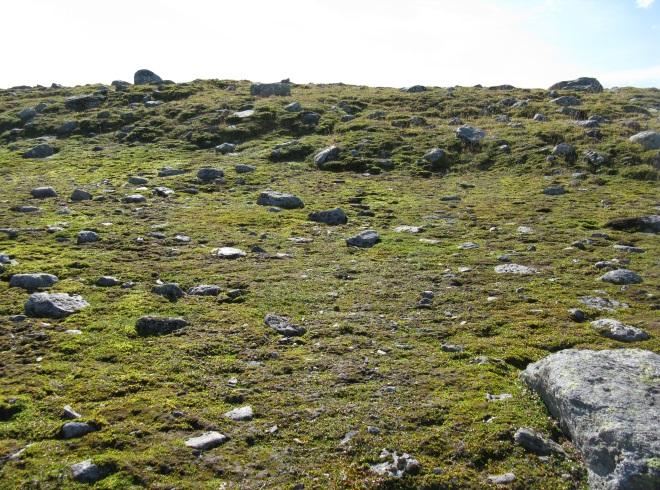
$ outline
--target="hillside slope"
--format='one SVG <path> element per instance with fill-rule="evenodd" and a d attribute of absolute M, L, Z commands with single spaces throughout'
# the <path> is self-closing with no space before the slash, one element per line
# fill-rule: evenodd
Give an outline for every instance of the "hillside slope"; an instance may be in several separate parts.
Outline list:
<path fill-rule="evenodd" d="M 70 466 L 89 459 L 104 471 L 95 488 L 496 488 L 488 476 L 515 473 L 509 488 L 586 488 L 585 471 L 578 455 L 541 403 L 518 379 L 526 365 L 561 349 L 637 347 L 658 352 L 658 242 L 655 234 L 607 227 L 609 220 L 658 214 L 659 150 L 628 139 L 641 131 L 660 131 L 660 90 L 625 88 L 601 92 L 475 87 L 400 89 L 331 85 L 285 85 L 291 95 L 257 97 L 248 81 L 202 80 L 185 83 L 70 87 L 18 87 L 0 93 L 0 488 L 77 488 Z M 21 317 L 33 288 L 10 287 L 12 276 L 23 273 L 50 273 L 59 279 L 39 290 L 81 296 L 89 305 L 63 318 Z M 513 435 L 519 427 L 531 427 L 561 443 L 569 456 L 540 458 L 515 445 Z M 602 336 L 589 321 L 610 317 L 645 330 L 651 338 L 625 342 Z M 163 335 L 145 335 L 135 324 L 143 316 L 183 318 L 188 326 Z M 63 406 L 69 405 L 92 431 L 81 437 L 64 438 Z M 599 279 L 608 269 L 633 269 L 644 282 L 622 286 Z M 215 448 L 199 452 L 185 442 L 211 430 L 229 437 Z M 400 479 L 377 465 L 393 460 L 382 449 L 410 455 Z M 340 207 L 348 221 L 334 226 L 311 220 L 309 214 Z M 373 229 L 381 240 L 368 248 L 347 246 L 346 239 Z M 288 317 L 292 326 L 281 335 L 265 318 L 270 314 Z M 267 190 L 288 193 L 301 199 L 270 200 L 259 196 Z M 253 416 L 237 421 L 226 413 L 249 405 Z M 240 248 L 242 257 L 218 257 L 221 247 Z M 95 242 L 81 243 L 80 231 L 95 231 Z M 583 311 L 585 321 L 575 321 L 574 307 Z M 326 162 L 318 153 L 335 145 Z M 198 285 L 217 285 L 200 296 Z"/>

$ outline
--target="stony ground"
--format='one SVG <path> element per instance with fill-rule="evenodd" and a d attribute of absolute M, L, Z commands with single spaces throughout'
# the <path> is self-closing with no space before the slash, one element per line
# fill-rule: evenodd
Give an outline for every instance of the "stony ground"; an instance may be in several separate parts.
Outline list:
<path fill-rule="evenodd" d="M 638 347 L 659 353 L 657 235 L 605 228 L 609 219 L 658 214 L 657 153 L 627 139 L 643 129 L 659 130 L 660 92 L 636 89 L 609 90 L 599 94 L 479 88 L 432 89 L 419 93 L 339 85 L 293 85 L 291 97 L 252 98 L 249 82 L 197 81 L 163 86 L 18 88 L 0 91 L 0 254 L 5 254 L 0 283 L 0 488 L 76 488 L 70 465 L 89 459 L 108 471 L 95 488 L 496 488 L 492 475 L 516 474 L 508 488 L 586 488 L 586 473 L 579 456 L 540 402 L 518 379 L 526 365 L 561 349 Z M 60 281 L 44 291 L 79 294 L 91 305 L 63 319 L 21 318 L 30 291 L 8 285 L 13 273 L 54 273 Z M 521 427 L 529 427 L 560 443 L 567 454 L 540 457 L 515 444 L 513 435 Z M 589 322 L 611 317 L 650 333 L 648 340 L 625 342 L 604 337 Z M 135 321 L 146 315 L 184 318 L 189 326 L 164 336 L 139 336 Z M 177 283 L 184 291 L 201 284 L 220 285 L 219 296 L 186 295 L 173 301 L 151 291 L 159 283 Z M 304 201 L 304 208 L 277 211 L 256 203 L 265 189 L 291 193 Z M 68 405 L 95 430 L 81 437 L 63 438 L 63 406 Z M 268 313 L 286 316 L 307 331 L 301 336 L 283 337 L 263 322 Z M 333 227 L 308 220 L 308 213 L 337 207 L 346 211 L 349 223 Z M 186 446 L 187 439 L 214 430 L 230 438 L 214 449 L 199 451 Z M 598 280 L 607 270 L 620 268 L 634 270 L 644 282 L 622 286 Z M 401 478 L 383 472 L 384 450 L 410 454 Z M 484 140 L 470 145 L 457 138 L 455 117 L 486 132 Z M 382 240 L 371 248 L 347 247 L 345 239 L 367 229 L 375 230 Z M 313 164 L 314 153 L 333 143 L 342 148 L 338 159 L 320 168 Z M 41 143 L 50 144 L 57 153 L 45 159 L 23 158 L 23 153 Z M 98 106 L 74 107 L 67 97 L 97 92 Z M 519 264 L 533 268 L 532 275 L 498 274 L 496 265 Z M 225 177 L 205 184 L 196 176 L 202 166 L 222 169 Z M 621 302 L 608 312 L 582 303 L 584 296 Z M 232 261 L 211 254 L 217 247 L 237 247 L 247 254 Z M 250 405 L 253 418 L 233 421 L 226 412 Z M 552 97 L 577 94 L 581 102 L 564 110 Z M 32 198 L 32 188 L 52 185 L 58 197 Z M 422 158 L 432 147 L 446 150 L 442 159 L 432 164 Z M 75 188 L 91 192 L 93 199 L 73 203 L 69 198 Z M 81 230 L 96 231 L 100 241 L 77 244 Z M 106 288 L 95 284 L 101 276 L 115 276 L 121 285 Z M 562 141 L 575 148 L 567 156 L 550 154 Z M 213 149 L 226 141 L 238 145 L 226 155 Z M 157 176 L 165 166 L 186 171 L 174 176 Z M 140 193 L 147 201 L 127 204 L 123 197 Z M 165 198 L 151 192 L 159 185 L 175 192 Z M 283 109 L 293 100 L 302 104 L 302 113 Z M 577 322 L 568 311 L 581 309 L 587 321 Z M 236 173 L 237 163 L 256 167 L 251 173 Z M 31 106 L 38 113 L 22 120 L 18 113 Z M 556 196 L 543 190 L 560 186 L 567 192 Z M 147 184 L 130 184 L 129 177 L 146 177 Z M 538 112 L 548 117 L 546 122 L 531 119 Z M 296 139 L 276 153 L 274 146 Z"/>

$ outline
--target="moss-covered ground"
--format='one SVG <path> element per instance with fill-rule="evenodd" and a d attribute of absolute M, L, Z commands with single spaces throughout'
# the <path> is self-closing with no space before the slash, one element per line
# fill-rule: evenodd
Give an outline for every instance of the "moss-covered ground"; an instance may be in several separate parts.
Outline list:
<path fill-rule="evenodd" d="M 623 89 L 581 96 L 580 114 L 560 114 L 544 90 L 434 89 L 413 95 L 393 89 L 330 85 L 294 85 L 291 97 L 252 98 L 248 82 L 197 81 L 186 84 L 130 87 L 125 93 L 110 89 L 102 106 L 77 113 L 65 108 L 65 97 L 97 91 L 101 86 L 0 90 L 0 227 L 16 229 L 18 236 L 0 232 L 0 250 L 18 262 L 2 268 L 0 289 L 0 488 L 76 488 L 69 465 L 87 459 L 113 466 L 113 473 L 94 485 L 97 489 L 303 488 L 488 488 L 487 475 L 515 472 L 512 488 L 585 489 L 587 475 L 577 454 L 539 400 L 517 378 L 527 364 L 562 349 L 640 347 L 658 352 L 658 237 L 603 228 L 610 218 L 657 214 L 658 194 L 655 154 L 627 141 L 639 129 L 659 129 L 660 95 L 657 90 Z M 11 274 L 46 271 L 61 279 L 50 291 L 81 294 L 92 306 L 65 319 L 9 320 L 22 312 L 29 292 L 7 286 Z M 602 337 L 587 323 L 572 322 L 567 309 L 581 307 L 592 319 L 610 317 L 644 328 L 652 339 L 628 344 Z M 244 291 L 237 301 L 190 295 L 172 303 L 150 291 L 158 279 L 188 288 L 203 283 Z M 569 457 L 540 458 L 513 444 L 514 431 L 529 426 L 564 444 Z M 391 480 L 369 471 L 383 448 L 409 453 L 421 463 L 421 472 Z M 624 287 L 598 282 L 597 260 L 626 259 L 645 282 Z M 190 325 L 177 333 L 156 337 L 137 337 L 135 319 L 148 314 L 184 317 Z M 102 428 L 80 439 L 60 440 L 62 406 L 69 405 Z M 126 179 L 137 174 L 175 190 L 175 196 L 161 199 L 147 190 L 145 204 L 123 204 L 120 198 L 136 190 Z M 255 204 L 260 190 L 286 191 L 303 198 L 306 208 L 275 213 Z M 24 159 L 20 155 L 67 121 L 79 123 L 71 135 L 48 140 L 59 152 L 46 159 Z M 286 343 L 262 321 L 270 312 L 289 316 L 307 329 L 306 335 Z M 185 439 L 212 429 L 231 437 L 226 444 L 198 455 L 183 444 Z M 451 116 L 485 130 L 488 136 L 478 147 L 466 147 L 456 138 Z M 308 212 L 338 207 L 348 212 L 348 225 L 332 227 L 308 221 Z M 343 239 L 369 227 L 379 232 L 383 241 L 371 249 L 349 249 Z M 532 276 L 499 275 L 493 271 L 501 254 L 540 271 Z M 331 144 L 342 146 L 342 155 L 329 171 L 315 168 L 313 152 Z M 581 296 L 600 296 L 629 304 L 613 313 L 595 311 L 578 302 Z M 545 159 L 554 145 L 565 140 L 577 147 L 576 161 Z M 204 165 L 225 170 L 225 183 L 199 184 L 194 174 Z M 282 108 L 293 100 L 322 117 L 310 126 Z M 249 253 L 236 261 L 213 258 L 211 249 L 234 245 Z M 419 161 L 432 147 L 444 148 L 449 156 L 440 169 Z M 255 419 L 236 423 L 222 413 L 244 405 L 253 406 Z M 133 288 L 94 286 L 103 274 L 137 283 Z M 590 134 L 574 120 L 597 114 L 608 120 Z M 41 200 L 30 197 L 32 187 L 53 185 L 60 197 Z M 43 102 L 47 105 L 30 123 L 22 123 L 17 112 Z M 75 237 L 79 230 L 97 230 L 101 241 L 77 246 Z M 298 139 L 291 152 L 273 162 L 274 145 Z M 606 164 L 590 165 L 582 154 L 593 149 L 608 157 Z M 212 147 L 226 141 L 238 144 L 237 154 L 218 155 Z M 67 202 L 74 187 L 93 193 L 92 201 Z M 423 290 L 436 293 L 431 309 L 416 308 Z M 157 177 L 158 170 L 168 165 L 189 171 L 181 176 Z M 291 256 L 278 260 L 249 251 L 254 246 Z M 619 243 L 642 247 L 645 253 L 625 254 L 612 248 Z M 569 191 L 561 196 L 544 195 L 542 189 L 560 183 Z M 394 232 L 397 225 L 423 226 L 419 234 Z M 151 109 L 141 104 L 144 94 L 165 102 Z M 241 120 L 231 114 L 253 105 L 255 115 Z M 36 214 L 11 211 L 15 205 L 38 205 Z M 237 175 L 236 163 L 255 165 L 256 172 Z M 487 402 L 486 394 L 511 393 L 511 399 Z M 444 352 L 442 343 L 463 345 L 463 352 Z M 358 117 L 343 123 L 341 106 Z M 506 113 L 520 128 L 495 119 Z M 548 116 L 548 123 L 531 120 L 538 111 Z M 381 171 L 382 159 L 390 159 L 394 169 Z M 421 125 L 407 124 L 412 115 L 424 118 Z M 591 237 L 584 250 L 570 245 Z M 340 443 L 349 430 L 358 432 L 349 442 Z M 191 237 L 189 244 L 175 240 L 177 233 Z M 464 242 L 475 242 L 480 248 L 460 249 Z M 529 101 L 513 107 L 505 99 Z M 519 233 L 518 226 L 532 227 L 532 233 Z"/>

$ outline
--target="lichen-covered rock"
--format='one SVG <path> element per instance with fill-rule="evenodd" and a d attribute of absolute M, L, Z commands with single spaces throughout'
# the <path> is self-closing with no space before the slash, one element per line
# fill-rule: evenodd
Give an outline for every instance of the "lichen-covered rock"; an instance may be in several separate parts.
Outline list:
<path fill-rule="evenodd" d="M 599 278 L 602 281 L 611 283 L 619 285 L 638 284 L 643 282 L 643 279 L 636 273 L 630 270 L 626 269 L 615 269 L 617 270 L 610 271 L 606 273 Z"/>
<path fill-rule="evenodd" d="M 291 85 L 288 83 L 275 82 L 277 83 L 253 83 L 250 88 L 250 92 L 252 96 L 268 97 L 269 96 L 287 96 L 291 95 Z"/>
<path fill-rule="evenodd" d="M 40 317 L 57 319 L 66 317 L 83 309 L 89 306 L 88 302 L 78 295 L 70 295 L 66 293 L 32 293 L 26 302 L 24 307 L 26 315 L 33 317 Z"/>
<path fill-rule="evenodd" d="M 25 158 L 45 158 L 53 155 L 56 151 L 54 147 L 46 143 L 42 143 L 35 146 L 21 155 Z"/>
<path fill-rule="evenodd" d="M 287 337 L 297 336 L 301 336 L 305 334 L 306 330 L 304 327 L 292 324 L 289 318 L 273 314 L 267 314 L 263 322 L 269 327 L 278 333 Z"/>
<path fill-rule="evenodd" d="M 499 274 L 505 274 L 528 275 L 536 274 L 537 270 L 531 267 L 513 263 L 503 264 L 495 266 L 495 272 Z"/>
<path fill-rule="evenodd" d="M 52 286 L 59 281 L 58 276 L 46 273 L 25 273 L 21 274 L 14 274 L 10 279 L 9 286 L 21 288 L 31 292 L 41 288 L 47 288 Z"/>
<path fill-rule="evenodd" d="M 230 438 L 220 433 L 215 431 L 211 431 L 203 434 L 199 436 L 189 438 L 185 441 L 185 445 L 194 449 L 199 450 L 207 450 L 212 449 L 226 442 Z"/>
<path fill-rule="evenodd" d="M 361 232 L 354 236 L 347 238 L 346 241 L 347 246 L 351 246 L 361 248 L 368 248 L 372 247 L 381 241 L 379 234 L 373 230 L 366 230 Z"/>
<path fill-rule="evenodd" d="M 528 451 L 543 456 L 549 455 L 554 453 L 559 454 L 566 454 L 560 445 L 553 441 L 544 437 L 539 433 L 532 429 L 523 427 L 518 429 L 514 435 L 514 441 L 519 445 Z"/>
<path fill-rule="evenodd" d="M 41 199 L 48 198 L 57 197 L 57 193 L 53 187 L 38 187 L 31 190 L 32 197 Z"/>
<path fill-rule="evenodd" d="M 632 217 L 618 218 L 611 220 L 605 224 L 605 227 L 617 230 L 632 232 L 655 233 L 655 234 L 660 233 L 660 215 L 648 215 L 650 216 Z"/>
<path fill-rule="evenodd" d="M 630 142 L 640 144 L 646 150 L 653 150 L 660 149 L 660 132 L 650 131 L 644 131 L 631 136 L 629 139 Z"/>
<path fill-rule="evenodd" d="M 549 90 L 569 90 L 584 91 L 596 93 L 599 93 L 603 91 L 603 87 L 599 81 L 595 78 L 587 77 L 581 77 L 574 80 L 557 82 L 550 87 Z"/>
<path fill-rule="evenodd" d="M 291 209 L 304 208 L 304 202 L 298 197 L 290 194 L 267 190 L 260 193 L 257 203 L 258 205 L 267 206 L 275 206 L 284 209 Z"/>
<path fill-rule="evenodd" d="M 337 159 L 340 153 L 340 148 L 334 145 L 321 149 L 314 157 L 314 162 L 318 167 L 322 167 L 326 163 Z"/>
<path fill-rule="evenodd" d="M 658 407 L 660 403 L 660 356 L 652 352 L 638 349 L 623 349 L 598 351 L 570 349 L 556 353 L 528 366 L 521 374 L 522 379 L 542 398 L 552 415 L 558 419 L 561 426 L 584 456 L 591 489 L 611 490 L 660 488 L 660 465 L 657 460 L 660 453 L 660 432 L 658 428 Z"/>
<path fill-rule="evenodd" d="M 141 69 L 136 71 L 134 75 L 134 85 L 153 84 L 159 84 L 164 81 L 158 75 L 151 71 L 147 69 Z"/>
<path fill-rule="evenodd" d="M 95 464 L 90 460 L 86 460 L 79 463 L 73 464 L 71 468 L 72 477 L 76 482 L 92 484 L 101 480 L 112 473 L 112 467 L 105 465 L 99 465 Z"/>
<path fill-rule="evenodd" d="M 595 321 L 591 322 L 591 326 L 605 337 L 626 342 L 645 340 L 650 337 L 648 333 L 639 328 L 628 325 L 626 325 L 619 321 L 614 319 L 600 319 Z"/>

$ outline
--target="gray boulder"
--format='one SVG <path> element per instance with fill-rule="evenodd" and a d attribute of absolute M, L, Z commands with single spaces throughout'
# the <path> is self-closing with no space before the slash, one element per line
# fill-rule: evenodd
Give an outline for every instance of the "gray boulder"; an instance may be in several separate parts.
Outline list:
<path fill-rule="evenodd" d="M 131 204 L 136 203 L 141 203 L 146 202 L 146 197 L 141 194 L 131 194 L 123 197 L 122 200 L 123 203 Z"/>
<path fill-rule="evenodd" d="M 164 81 L 158 75 L 151 71 L 147 69 L 141 69 L 136 71 L 134 75 L 134 85 L 155 84 L 160 84 Z"/>
<path fill-rule="evenodd" d="M 92 194 L 84 190 L 80 189 L 75 189 L 72 193 L 70 197 L 70 201 L 78 202 L 92 199 Z"/>
<path fill-rule="evenodd" d="M 373 230 L 365 230 L 352 237 L 347 238 L 346 241 L 347 246 L 351 246 L 361 248 L 370 248 L 372 247 L 381 241 L 379 234 Z"/>
<path fill-rule="evenodd" d="M 645 150 L 653 150 L 660 149 L 660 133 L 653 131 L 644 131 L 631 136 L 629 139 L 630 142 L 635 143 L 642 145 Z"/>
<path fill-rule="evenodd" d="M 71 467 L 72 478 L 79 483 L 93 484 L 101 480 L 112 473 L 112 468 L 108 465 L 99 465 L 95 464 L 90 460 L 86 460 L 79 463 L 73 464 Z"/>
<path fill-rule="evenodd" d="M 165 198 L 173 196 L 176 192 L 172 189 L 164 186 L 158 186 L 152 189 L 152 191 L 154 195 L 161 197 L 165 197 Z"/>
<path fill-rule="evenodd" d="M 136 323 L 136 333 L 141 336 L 164 335 L 182 329 L 188 325 L 187 321 L 181 318 L 169 317 L 161 317 L 145 316 L 138 319 Z"/>
<path fill-rule="evenodd" d="M 250 92 L 252 96 L 258 96 L 262 97 L 273 96 L 291 96 L 291 87 L 289 83 L 284 83 L 278 82 L 276 83 L 253 83 L 250 88 Z"/>
<path fill-rule="evenodd" d="M 253 419 L 254 414 L 251 406 L 247 405 L 245 406 L 236 408 L 224 413 L 224 416 L 232 420 L 237 421 L 245 421 Z"/>
<path fill-rule="evenodd" d="M 236 164 L 234 168 L 235 172 L 239 174 L 248 173 L 254 172 L 257 169 L 254 166 L 245 164 Z"/>
<path fill-rule="evenodd" d="M 486 134 L 483 130 L 468 125 L 464 125 L 457 128 L 456 132 L 456 136 L 464 142 L 472 144 L 476 144 L 480 142 L 484 139 Z"/>
<path fill-rule="evenodd" d="M 38 187 L 31 190 L 32 197 L 41 199 L 46 198 L 50 198 L 57 197 L 57 193 L 53 187 Z"/>
<path fill-rule="evenodd" d="M 555 453 L 564 455 L 566 453 L 560 445 L 553 441 L 545 438 L 539 433 L 529 428 L 519 428 L 514 435 L 514 441 L 526 450 L 538 455 L 545 456 Z"/>
<path fill-rule="evenodd" d="M 168 177 L 181 175 L 187 173 L 187 170 L 179 168 L 175 168 L 171 167 L 167 166 L 169 167 L 164 167 L 159 170 L 158 175 L 160 177 Z"/>
<path fill-rule="evenodd" d="M 548 90 L 569 90 L 584 91 L 596 93 L 599 93 L 603 91 L 603 87 L 599 81 L 595 78 L 587 77 L 581 77 L 574 80 L 557 82 L 551 86 Z"/>
<path fill-rule="evenodd" d="M 334 145 L 327 147 L 317 153 L 314 157 L 314 162 L 318 167 L 322 167 L 326 163 L 333 160 L 337 159 L 340 153 L 340 148 Z"/>
<path fill-rule="evenodd" d="M 611 319 L 601 319 L 591 322 L 591 326 L 603 336 L 617 340 L 627 342 L 646 340 L 650 338 L 649 334 L 643 330 L 629 325 L 626 325 L 617 320 Z"/>
<path fill-rule="evenodd" d="M 292 102 L 286 106 L 285 105 L 284 110 L 288 112 L 298 112 L 302 110 L 302 105 L 298 102 Z"/>
<path fill-rule="evenodd" d="M 221 290 L 220 286 L 216 285 L 206 285 L 204 284 L 193 287 L 188 290 L 188 295 L 201 296 L 218 296 Z"/>
<path fill-rule="evenodd" d="M 96 242 L 100 240 L 100 236 L 96 232 L 88 230 L 83 230 L 78 233 L 77 238 L 77 244 L 83 244 Z"/>
<path fill-rule="evenodd" d="M 411 93 L 419 93 L 427 91 L 426 87 L 422 85 L 414 85 L 409 87 L 405 87 L 401 89 L 402 92 Z"/>
<path fill-rule="evenodd" d="M 563 142 L 555 146 L 552 151 L 552 155 L 564 158 L 569 161 L 573 161 L 577 158 L 577 153 L 574 147 L 567 143 Z"/>
<path fill-rule="evenodd" d="M 643 282 L 643 279 L 636 273 L 630 270 L 626 269 L 615 269 L 617 270 L 610 271 L 606 273 L 599 278 L 602 281 L 611 283 L 619 285 L 638 284 Z"/>
<path fill-rule="evenodd" d="M 220 433 L 215 431 L 211 431 L 203 434 L 199 436 L 189 438 L 185 441 L 185 445 L 194 449 L 199 450 L 209 450 L 221 445 L 226 442 L 230 438 Z"/>
<path fill-rule="evenodd" d="M 77 111 L 82 111 L 98 107 L 104 102 L 105 98 L 104 96 L 93 94 L 87 94 L 85 95 L 74 96 L 68 97 L 65 101 L 65 107 L 70 110 Z"/>
<path fill-rule="evenodd" d="M 306 331 L 304 327 L 292 324 L 289 318 L 272 314 L 267 314 L 265 317 L 264 322 L 267 326 L 274 330 L 278 333 L 287 337 L 300 336 L 304 335 Z"/>
<path fill-rule="evenodd" d="M 64 137 L 68 136 L 75 131 L 78 127 L 78 121 L 66 121 L 56 128 L 55 133 L 60 137 Z"/>
<path fill-rule="evenodd" d="M 246 256 L 246 253 L 242 250 L 238 248 L 230 247 L 220 247 L 212 251 L 212 255 L 213 255 L 219 258 L 232 260 L 240 258 Z"/>
<path fill-rule="evenodd" d="M 46 143 L 42 143 L 35 146 L 29 150 L 23 153 L 23 158 L 45 158 L 51 156 L 55 153 L 55 148 L 50 145 Z"/>
<path fill-rule="evenodd" d="M 197 177 L 200 181 L 205 182 L 212 182 L 224 176 L 224 172 L 222 170 L 208 167 L 200 168 L 197 173 Z"/>
<path fill-rule="evenodd" d="M 660 356 L 652 352 L 638 349 L 602 350 L 598 351 L 569 349 L 551 355 L 527 366 L 520 376 L 541 398 L 583 456 L 587 467 L 590 489 L 660 489 L 660 466 L 657 462 L 660 451 L 660 433 L 658 429 L 658 407 L 660 403 Z"/>
<path fill-rule="evenodd" d="M 47 288 L 52 286 L 59 281 L 57 276 L 45 273 L 28 273 L 24 274 L 14 274 L 11 278 L 9 284 L 10 287 L 16 287 L 24 289 L 31 292 L 41 288 Z"/>
<path fill-rule="evenodd" d="M 445 162 L 447 157 L 445 150 L 438 148 L 433 148 L 423 155 L 423 159 L 427 162 L 435 166 L 441 164 Z"/>
<path fill-rule="evenodd" d="M 284 209 L 291 209 L 304 208 L 304 203 L 299 197 L 289 194 L 268 190 L 260 193 L 257 203 L 258 205 L 267 206 L 275 206 Z"/>
<path fill-rule="evenodd" d="M 574 96 L 562 96 L 551 100 L 551 103 L 564 107 L 579 105 L 581 104 L 581 100 Z"/>
<path fill-rule="evenodd" d="M 340 208 L 335 208 L 333 209 L 309 213 L 309 219 L 312 221 L 327 224 L 332 226 L 346 224 L 348 220 L 345 212 Z"/>
<path fill-rule="evenodd" d="M 534 268 L 518 264 L 512 263 L 507 264 L 503 264 L 495 266 L 495 272 L 499 274 L 531 275 L 537 272 Z"/>
<path fill-rule="evenodd" d="M 177 300 L 185 295 L 184 291 L 180 288 L 178 284 L 174 283 L 166 283 L 164 284 L 160 284 L 152 288 L 152 292 L 156 294 L 164 297 L 173 302 Z"/>
<path fill-rule="evenodd" d="M 30 121 L 32 119 L 37 115 L 37 111 L 35 109 L 30 107 L 31 108 L 26 108 L 22 110 L 18 113 L 18 117 L 24 122 Z"/>
<path fill-rule="evenodd" d="M 612 220 L 605 224 L 605 227 L 621 231 L 651 233 L 660 233 L 660 215 L 650 215 L 650 216 L 618 218 Z"/>
<path fill-rule="evenodd" d="M 128 178 L 128 182 L 131 184 L 136 185 L 145 185 L 148 183 L 148 179 L 143 177 L 137 176 L 132 176 Z"/>
<path fill-rule="evenodd" d="M 556 196 L 566 194 L 566 190 L 563 186 L 559 185 L 554 185 L 543 189 L 543 194 L 551 196 Z"/>
<path fill-rule="evenodd" d="M 89 306 L 88 302 L 78 295 L 70 295 L 66 293 L 40 293 L 32 293 L 25 304 L 24 308 L 26 316 L 41 318 L 50 318 L 57 319 L 66 317 L 79 311 Z"/>
<path fill-rule="evenodd" d="M 216 153 L 218 153 L 225 154 L 234 152 L 236 148 L 236 145 L 231 143 L 226 142 L 216 146 L 215 149 Z"/>
<path fill-rule="evenodd" d="M 96 280 L 96 285 L 100 287 L 112 287 L 117 286 L 121 284 L 120 280 L 112 276 L 103 276 Z"/>
<path fill-rule="evenodd" d="M 83 436 L 89 433 L 97 430 L 97 427 L 88 423 L 82 422 L 67 422 L 62 426 L 60 431 L 60 435 L 63 439 L 67 439 L 78 438 Z"/>

